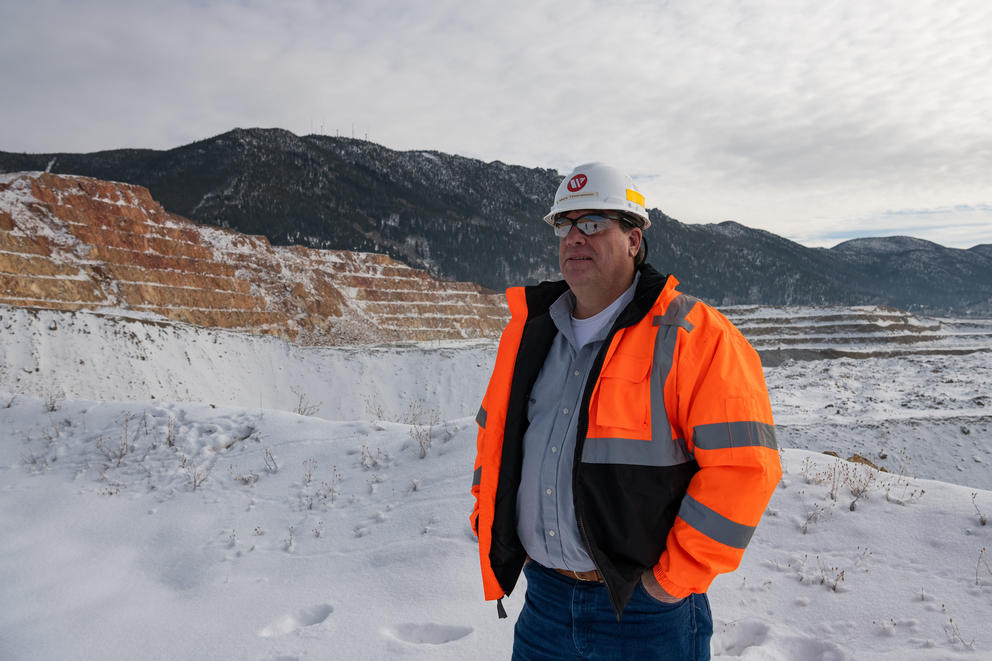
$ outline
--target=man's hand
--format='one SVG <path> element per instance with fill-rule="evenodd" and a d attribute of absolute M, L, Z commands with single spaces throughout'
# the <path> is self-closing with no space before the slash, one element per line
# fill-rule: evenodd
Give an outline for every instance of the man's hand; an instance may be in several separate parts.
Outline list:
<path fill-rule="evenodd" d="M 650 596 L 663 603 L 676 603 L 682 600 L 671 595 L 660 585 L 655 577 L 652 569 L 649 569 L 642 574 L 641 582 Z"/>

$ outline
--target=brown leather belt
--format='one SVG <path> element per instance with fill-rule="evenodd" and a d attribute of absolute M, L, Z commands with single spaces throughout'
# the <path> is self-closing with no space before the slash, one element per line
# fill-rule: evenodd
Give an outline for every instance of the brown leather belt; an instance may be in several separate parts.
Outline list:
<path fill-rule="evenodd" d="M 554 568 L 554 571 L 568 577 L 582 581 L 603 583 L 604 582 L 600 573 L 596 570 L 577 572 L 570 570 Z"/>

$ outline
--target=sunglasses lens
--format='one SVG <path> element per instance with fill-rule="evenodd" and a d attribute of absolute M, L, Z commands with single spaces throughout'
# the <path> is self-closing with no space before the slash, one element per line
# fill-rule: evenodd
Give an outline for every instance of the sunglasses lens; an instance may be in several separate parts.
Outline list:
<path fill-rule="evenodd" d="M 605 230 L 609 227 L 609 223 L 615 219 L 599 214 L 588 214 L 573 220 L 564 217 L 554 223 L 554 229 L 555 235 L 560 238 L 566 237 L 570 231 L 573 225 L 577 226 L 581 233 L 588 236 L 598 233 Z"/>
<path fill-rule="evenodd" d="M 584 219 L 577 223 L 579 230 L 586 235 L 591 235 L 604 230 L 608 227 L 608 220 L 592 220 Z"/>

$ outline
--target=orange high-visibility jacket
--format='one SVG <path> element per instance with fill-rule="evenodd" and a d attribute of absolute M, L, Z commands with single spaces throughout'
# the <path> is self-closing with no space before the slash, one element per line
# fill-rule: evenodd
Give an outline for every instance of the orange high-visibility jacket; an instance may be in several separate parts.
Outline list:
<path fill-rule="evenodd" d="M 593 364 L 579 410 L 573 488 L 576 519 L 587 550 L 604 579 L 619 618 L 644 570 L 652 568 L 661 586 L 676 598 L 706 591 L 716 574 L 735 570 L 781 475 L 770 404 L 758 355 L 738 330 L 719 311 L 674 289 L 679 282 L 644 265 L 632 302 L 620 313 Z M 516 532 L 516 499 L 520 478 L 528 398 L 557 330 L 548 313 L 548 308 L 568 287 L 563 281 L 507 290 L 511 319 L 502 334 L 493 371 L 478 417 L 477 455 L 472 490 L 476 503 L 470 521 L 478 537 L 485 599 L 500 599 L 513 590 L 527 555 Z"/>

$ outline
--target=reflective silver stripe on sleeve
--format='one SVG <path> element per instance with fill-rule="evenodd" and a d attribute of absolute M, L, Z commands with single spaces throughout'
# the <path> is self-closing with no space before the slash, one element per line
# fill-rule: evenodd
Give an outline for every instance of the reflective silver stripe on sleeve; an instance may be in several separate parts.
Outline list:
<path fill-rule="evenodd" d="M 583 450 L 582 461 L 586 463 L 603 464 L 621 464 L 647 466 L 671 466 L 683 464 L 691 460 L 685 442 L 681 439 L 671 440 L 667 438 L 651 441 L 622 438 L 587 438 Z"/>
<path fill-rule="evenodd" d="M 693 442 L 696 447 L 706 450 L 726 449 L 736 447 L 762 447 L 777 449 L 777 444 L 774 426 L 753 421 L 739 421 L 727 423 L 715 423 L 695 426 L 693 437 Z"/>
<path fill-rule="evenodd" d="M 683 498 L 678 516 L 693 528 L 718 542 L 737 549 L 745 549 L 755 530 L 755 527 L 742 525 L 731 520 L 718 513 L 686 494 Z"/>
<path fill-rule="evenodd" d="M 481 484 L 482 467 L 480 465 L 474 472 L 472 486 L 477 486 Z"/>
<path fill-rule="evenodd" d="M 479 426 L 483 429 L 485 429 L 486 423 L 487 415 L 486 411 L 481 405 L 479 411 L 476 417 L 476 421 Z"/>

